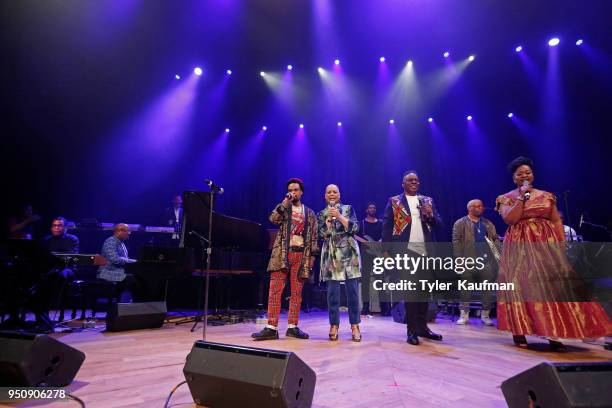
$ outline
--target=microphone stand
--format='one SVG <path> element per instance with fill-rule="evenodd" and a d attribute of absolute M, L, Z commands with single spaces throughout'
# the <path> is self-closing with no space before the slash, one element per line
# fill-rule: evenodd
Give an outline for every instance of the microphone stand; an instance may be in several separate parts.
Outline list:
<path fill-rule="evenodd" d="M 216 192 L 214 188 L 211 188 L 210 195 L 210 201 L 208 219 L 209 223 L 208 228 L 208 239 L 201 237 L 199 237 L 208 243 L 205 253 L 206 253 L 206 258 L 205 281 L 203 319 L 203 333 L 202 331 L 203 340 L 206 340 L 206 336 L 208 321 L 208 310 L 209 292 L 210 278 L 211 264 L 212 242 L 212 225 L 213 219 L 214 197 Z M 200 320 L 196 319 L 190 331 L 194 332 Z M 200 236 L 200 235 L 194 232 L 195 235 Z"/>
<path fill-rule="evenodd" d="M 202 314 L 193 317 L 193 321 L 194 323 L 190 331 L 194 332 L 199 322 L 202 322 L 202 316 L 204 320 L 203 333 L 203 340 L 206 340 L 206 334 L 208 322 L 208 307 L 211 264 L 212 242 L 212 224 L 214 208 L 214 196 L 218 190 L 211 187 L 208 217 L 208 238 L 203 237 L 202 235 L 193 230 L 189 232 L 190 235 L 194 235 L 199 238 L 202 243 L 206 242 L 208 244 L 206 248 L 202 253 L 202 260 L 204 260 L 204 254 L 206 254 L 206 268 L 204 271 L 205 275 L 204 292 L 204 306 Z M 198 296 L 198 308 L 201 308 L 201 297 L 202 289 L 201 287 Z M 191 322 L 191 318 L 188 318 L 176 323 L 177 325 Z M 184 232 L 181 236 L 181 243 L 184 243 Z M 185 223 L 185 217 L 183 220 L 183 226 Z"/>
<path fill-rule="evenodd" d="M 568 196 L 569 190 L 567 190 L 562 193 L 563 195 L 564 200 L 565 214 L 568 226 L 569 226 L 569 241 L 573 243 L 574 239 L 572 229 L 572 225 L 570 217 L 568 201 Z"/>

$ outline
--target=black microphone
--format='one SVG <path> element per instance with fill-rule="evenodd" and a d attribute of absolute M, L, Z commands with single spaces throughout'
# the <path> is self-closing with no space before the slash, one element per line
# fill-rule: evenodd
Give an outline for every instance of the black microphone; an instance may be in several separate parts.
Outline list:
<path fill-rule="evenodd" d="M 225 189 L 215 184 L 212 180 L 208 179 L 205 179 L 204 182 L 207 186 L 208 185 L 211 190 L 216 192 L 219 194 L 223 194 Z"/>
<path fill-rule="evenodd" d="M 293 198 L 293 197 L 292 193 L 288 192 L 285 197 L 287 199 L 292 200 Z"/>
<path fill-rule="evenodd" d="M 528 201 L 530 198 L 530 192 L 528 191 L 526 191 L 523 196 L 524 197 L 524 201 Z M 529 182 L 526 180 L 525 179 L 522 183 L 522 186 L 525 187 L 529 187 Z"/>

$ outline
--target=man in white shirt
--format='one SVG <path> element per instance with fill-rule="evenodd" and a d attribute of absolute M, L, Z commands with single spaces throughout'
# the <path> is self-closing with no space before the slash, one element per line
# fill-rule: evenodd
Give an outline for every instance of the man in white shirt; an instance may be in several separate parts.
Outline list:
<path fill-rule="evenodd" d="M 416 171 L 409 171 L 404 173 L 402 181 L 403 193 L 389 198 L 385 211 L 383 223 L 383 242 L 407 243 L 408 250 L 421 254 L 427 253 L 425 243 L 435 241 L 435 228 L 443 223 L 433 203 L 432 198 L 418 193 L 420 182 Z M 428 302 L 406 302 L 407 336 L 407 343 L 414 345 L 419 345 L 418 336 L 434 340 L 442 340 L 442 336 L 431 331 L 427 326 L 427 318 Z"/>
<path fill-rule="evenodd" d="M 564 231 L 566 242 L 582 241 L 582 237 L 578 235 L 576 231 L 571 227 L 570 226 L 565 224 L 565 219 L 564 212 L 559 210 L 558 212 L 560 216 Z"/>

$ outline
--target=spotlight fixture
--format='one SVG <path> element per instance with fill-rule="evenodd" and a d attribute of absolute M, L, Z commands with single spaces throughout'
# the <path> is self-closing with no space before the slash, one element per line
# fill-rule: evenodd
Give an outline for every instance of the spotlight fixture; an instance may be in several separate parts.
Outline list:
<path fill-rule="evenodd" d="M 408 60 L 407 65 L 408 66 L 410 67 L 413 66 L 413 62 L 412 60 Z"/>
<path fill-rule="evenodd" d="M 428 120 L 429 123 L 432 123 L 433 122 L 433 118 L 431 117 L 429 117 Z"/>
<path fill-rule="evenodd" d="M 230 129 L 229 128 L 225 128 L 225 133 L 230 133 Z"/>
<path fill-rule="evenodd" d="M 342 126 L 342 122 L 338 121 L 340 122 L 337 122 L 337 126 L 340 127 Z"/>
<path fill-rule="evenodd" d="M 267 131 L 267 126 L 263 125 L 265 126 L 262 126 L 262 129 L 261 127 L 262 131 Z"/>
<path fill-rule="evenodd" d="M 467 118 L 468 121 L 470 121 L 474 118 L 470 115 L 468 115 Z"/>
<path fill-rule="evenodd" d="M 287 70 L 291 71 L 293 70 L 293 66 L 290 64 L 288 65 L 287 66 Z"/>
<path fill-rule="evenodd" d="M 324 73 L 324 69 L 322 67 L 318 67 L 317 70 L 319 74 L 323 74 Z"/>
<path fill-rule="evenodd" d="M 226 72 L 227 75 L 232 75 L 232 73 L 233 73 L 231 69 L 227 69 Z"/>
<path fill-rule="evenodd" d="M 179 80 L 181 78 L 179 74 L 175 74 L 174 78 L 177 80 Z"/>
<path fill-rule="evenodd" d="M 302 123 L 300 123 L 299 126 L 300 129 L 303 129 L 304 128 L 304 124 Z"/>
<path fill-rule="evenodd" d="M 548 41 L 548 45 L 552 47 L 559 45 L 560 41 L 560 39 L 556 37 L 555 37 L 553 38 L 552 38 Z"/>
<path fill-rule="evenodd" d="M 379 60 L 382 64 L 383 63 L 387 60 L 386 59 L 383 55 L 383 57 L 380 57 Z"/>
<path fill-rule="evenodd" d="M 339 59 L 335 59 L 334 62 L 335 65 L 340 65 L 340 60 Z"/>
<path fill-rule="evenodd" d="M 263 77 L 265 76 L 265 72 L 264 71 L 260 71 L 260 76 Z"/>
<path fill-rule="evenodd" d="M 510 111 L 507 115 L 508 118 L 513 118 L 514 114 L 511 112 Z"/>
<path fill-rule="evenodd" d="M 443 53 L 444 58 L 448 58 L 450 55 L 451 54 L 447 51 Z"/>
<path fill-rule="evenodd" d="M 582 39 L 578 39 L 575 44 L 578 46 L 581 46 L 583 44 L 583 40 Z"/>
<path fill-rule="evenodd" d="M 394 124 L 395 123 L 394 119 L 390 119 L 389 122 L 389 124 Z"/>
<path fill-rule="evenodd" d="M 204 73 L 203 72 L 202 68 L 199 67 L 195 67 L 193 72 L 194 72 L 195 75 L 200 76 Z"/>
<path fill-rule="evenodd" d="M 475 55 L 470 55 L 468 59 L 470 62 L 474 61 L 475 59 Z"/>
<path fill-rule="evenodd" d="M 524 48 L 520 45 L 515 48 L 515 52 L 520 53 L 523 49 Z"/>

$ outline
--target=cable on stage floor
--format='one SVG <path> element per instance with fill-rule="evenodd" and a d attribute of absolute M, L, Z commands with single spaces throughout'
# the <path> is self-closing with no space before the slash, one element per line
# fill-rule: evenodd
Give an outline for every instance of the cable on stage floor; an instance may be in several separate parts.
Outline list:
<path fill-rule="evenodd" d="M 186 381 L 182 381 L 182 382 L 173 387 L 173 388 L 169 394 L 164 405 L 164 408 L 168 408 L 169 405 L 168 405 L 172 396 L 179 387 L 188 382 Z"/>
<path fill-rule="evenodd" d="M 75 396 L 71 394 L 67 394 L 67 395 L 69 398 L 74 400 L 78 402 L 82 408 L 85 408 L 86 406 L 86 405 L 83 400 L 82 400 L 78 397 Z"/>

